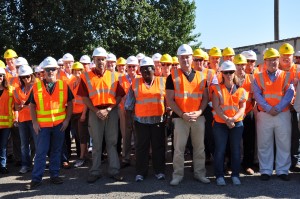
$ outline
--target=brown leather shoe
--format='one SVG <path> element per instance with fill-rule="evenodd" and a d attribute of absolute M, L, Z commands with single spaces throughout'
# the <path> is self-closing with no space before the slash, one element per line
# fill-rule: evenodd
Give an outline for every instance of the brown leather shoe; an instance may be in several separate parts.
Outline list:
<path fill-rule="evenodd" d="M 119 174 L 116 174 L 110 177 L 116 181 L 123 181 L 124 179 L 124 177 L 123 176 Z"/>

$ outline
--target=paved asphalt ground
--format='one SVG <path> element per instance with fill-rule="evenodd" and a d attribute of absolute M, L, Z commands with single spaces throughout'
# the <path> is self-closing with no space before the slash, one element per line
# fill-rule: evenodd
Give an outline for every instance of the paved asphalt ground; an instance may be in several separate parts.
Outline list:
<path fill-rule="evenodd" d="M 119 198 L 126 199 L 141 198 L 145 199 L 152 198 L 178 198 L 182 199 L 189 198 L 300 198 L 300 173 L 290 173 L 291 180 L 287 182 L 281 180 L 275 175 L 272 176 L 271 180 L 266 182 L 259 179 L 259 174 L 257 173 L 253 176 L 247 176 L 241 173 L 242 186 L 236 186 L 232 185 L 230 178 L 226 177 L 227 186 L 223 187 L 216 186 L 215 179 L 213 175 L 213 165 L 207 165 L 207 175 L 211 180 L 211 184 L 203 184 L 194 180 L 191 170 L 191 161 L 186 161 L 185 176 L 180 185 L 173 187 L 168 184 L 171 179 L 172 167 L 170 152 L 167 155 L 166 180 L 162 181 L 158 181 L 154 176 L 151 165 L 148 177 L 142 182 L 134 182 L 135 170 L 133 166 L 121 170 L 125 177 L 124 182 L 115 182 L 104 173 L 107 166 L 107 160 L 103 165 L 104 176 L 95 183 L 91 184 L 87 184 L 88 168 L 91 164 L 91 160 L 85 167 L 79 168 L 74 168 L 67 170 L 61 169 L 61 175 L 65 182 L 61 185 L 54 185 L 50 183 L 48 169 L 45 172 L 42 184 L 36 190 L 28 191 L 24 190 L 26 184 L 30 182 L 31 177 L 30 173 L 23 175 L 18 174 L 19 168 L 14 166 L 12 162 L 7 165 L 11 173 L 7 175 L 0 175 L 0 199 L 17 198 Z M 71 162 L 74 162 L 75 157 L 72 157 Z M 187 155 L 186 160 L 191 159 Z"/>

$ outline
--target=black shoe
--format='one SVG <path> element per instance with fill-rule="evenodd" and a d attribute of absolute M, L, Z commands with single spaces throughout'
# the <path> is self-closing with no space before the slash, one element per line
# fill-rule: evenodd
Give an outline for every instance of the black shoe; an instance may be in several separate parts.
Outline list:
<path fill-rule="evenodd" d="M 25 190 L 30 190 L 34 189 L 42 184 L 40 183 L 42 182 L 32 181 L 27 185 L 26 184 Z"/>
<path fill-rule="evenodd" d="M 110 177 L 116 181 L 123 181 L 124 179 L 124 177 L 123 176 L 119 174 L 116 174 Z"/>
<path fill-rule="evenodd" d="M 261 174 L 260 178 L 262 181 L 266 181 L 270 180 L 270 175 L 266 174 Z"/>
<path fill-rule="evenodd" d="M 0 173 L 4 174 L 8 174 L 9 172 L 7 168 L 5 167 L 0 167 Z"/>
<path fill-rule="evenodd" d="M 62 178 L 57 176 L 58 177 L 51 177 L 50 179 L 51 183 L 56 184 L 62 184 L 63 183 L 63 179 Z"/>
<path fill-rule="evenodd" d="M 278 175 L 279 178 L 284 181 L 289 181 L 290 179 L 288 175 L 286 174 L 285 174 Z"/>
<path fill-rule="evenodd" d="M 99 175 L 94 175 L 90 174 L 88 177 L 87 182 L 90 183 L 94 183 L 95 182 L 103 176 Z"/>
<path fill-rule="evenodd" d="M 121 168 L 125 168 L 131 165 L 130 164 L 129 162 L 122 162 L 121 164 Z"/>

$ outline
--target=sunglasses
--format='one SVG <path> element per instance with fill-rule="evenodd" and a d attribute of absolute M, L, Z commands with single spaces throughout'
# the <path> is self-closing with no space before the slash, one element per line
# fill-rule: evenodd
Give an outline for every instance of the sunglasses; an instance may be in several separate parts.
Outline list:
<path fill-rule="evenodd" d="M 295 59 L 300 59 L 300 57 L 295 57 Z"/>
<path fill-rule="evenodd" d="M 254 63 L 256 61 L 254 60 L 247 60 L 247 62 Z"/>
<path fill-rule="evenodd" d="M 22 79 L 28 79 L 32 77 L 29 75 L 25 76 L 21 76 Z"/>
<path fill-rule="evenodd" d="M 57 68 L 46 68 L 44 69 L 47 73 L 48 72 L 52 71 L 53 72 L 57 70 Z"/>
<path fill-rule="evenodd" d="M 228 74 L 232 74 L 236 72 L 234 71 L 223 71 L 222 73 L 226 75 Z"/>
<path fill-rule="evenodd" d="M 201 62 L 205 59 L 193 59 L 194 62 Z"/>
<path fill-rule="evenodd" d="M 127 65 L 127 68 L 135 68 L 137 66 L 135 65 Z"/>
<path fill-rule="evenodd" d="M 4 74 L 0 74 L 0 77 L 4 77 L 5 75 Z"/>
<path fill-rule="evenodd" d="M 161 66 L 171 66 L 173 64 L 167 63 L 162 63 Z"/>

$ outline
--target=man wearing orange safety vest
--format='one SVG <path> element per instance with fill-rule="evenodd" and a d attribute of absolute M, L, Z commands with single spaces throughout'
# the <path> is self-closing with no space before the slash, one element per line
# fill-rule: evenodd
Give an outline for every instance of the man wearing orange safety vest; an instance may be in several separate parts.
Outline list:
<path fill-rule="evenodd" d="M 120 166 L 119 159 L 116 146 L 118 138 L 118 111 L 117 107 L 125 93 L 118 81 L 118 74 L 110 71 L 106 69 L 106 63 L 107 53 L 105 49 L 100 47 L 93 50 L 93 60 L 96 66 L 89 72 L 82 73 L 82 80 L 80 83 L 77 94 L 82 97 L 83 101 L 89 109 L 89 116 L 90 134 L 93 144 L 92 154 L 93 162 L 87 181 L 89 183 L 93 183 L 101 177 L 101 160 L 103 136 L 105 136 L 106 146 L 109 159 L 108 172 L 113 179 L 117 181 L 122 181 L 124 177 L 119 174 Z"/>
<path fill-rule="evenodd" d="M 274 158 L 274 141 L 275 139 L 276 151 L 275 168 L 277 176 L 287 182 L 289 179 L 288 175 L 291 164 L 291 154 L 290 150 L 291 146 L 291 114 L 289 110 L 290 103 L 294 95 L 294 88 L 290 78 L 290 73 L 278 69 L 279 65 L 279 52 L 273 48 L 269 48 L 264 54 L 264 62 L 268 68 L 265 71 L 255 74 L 255 79 L 253 85 L 254 96 L 257 103 L 257 141 L 259 165 L 261 176 L 261 180 L 269 180 L 273 172 Z"/>
<path fill-rule="evenodd" d="M 71 117 L 73 108 L 72 101 L 74 97 L 67 84 L 61 80 L 56 79 L 58 67 L 56 60 L 51 57 L 47 57 L 43 62 L 43 68 L 45 71 L 45 80 L 34 83 L 30 96 L 30 112 L 32 119 L 33 127 L 37 137 L 36 150 L 36 155 L 34 161 L 34 167 L 32 173 L 32 181 L 26 187 L 27 190 L 33 189 L 40 185 L 46 166 L 46 157 L 49 151 L 50 162 L 49 166 L 50 178 L 51 183 L 56 184 L 60 184 L 64 182 L 59 176 L 59 172 L 61 164 L 61 158 L 62 148 L 65 136 L 64 132 L 68 125 Z"/>
<path fill-rule="evenodd" d="M 181 68 L 177 70 L 172 71 L 171 75 L 167 78 L 166 85 L 166 95 L 167 103 L 173 111 L 174 133 L 174 148 L 173 167 L 174 171 L 170 185 L 175 186 L 179 184 L 182 180 L 184 175 L 184 155 L 185 147 L 190 133 L 191 135 L 193 150 L 194 178 L 203 183 L 210 183 L 210 180 L 206 178 L 204 143 L 205 119 L 202 114 L 208 103 L 208 97 L 206 79 L 203 73 L 195 70 L 191 68 L 192 62 L 193 61 L 192 56 L 193 52 L 191 47 L 186 44 L 182 44 L 178 49 L 177 53 Z"/>

